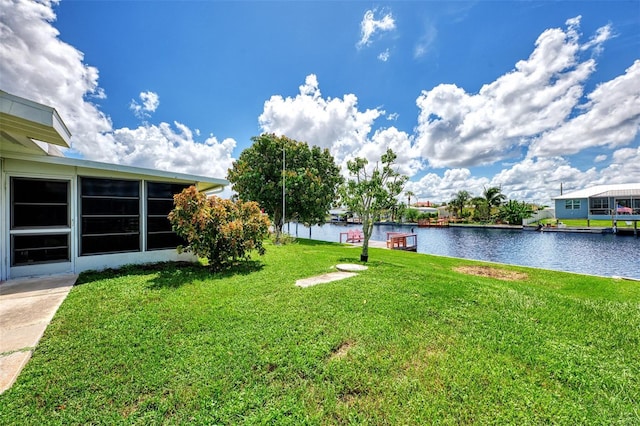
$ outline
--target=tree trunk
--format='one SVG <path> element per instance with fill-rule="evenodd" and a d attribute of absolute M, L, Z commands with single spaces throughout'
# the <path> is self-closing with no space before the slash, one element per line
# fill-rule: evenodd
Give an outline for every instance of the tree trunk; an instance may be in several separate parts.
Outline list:
<path fill-rule="evenodd" d="M 371 218 L 367 215 L 363 216 L 365 217 L 361 217 L 363 226 L 363 231 L 364 237 L 361 255 L 359 259 L 363 262 L 368 262 L 368 252 L 369 242 L 372 232 L 373 226 L 373 222 Z"/>
<path fill-rule="evenodd" d="M 280 243 L 280 240 L 283 229 L 284 223 L 281 211 L 276 210 L 274 213 L 274 221 L 275 241 L 276 243 Z"/>

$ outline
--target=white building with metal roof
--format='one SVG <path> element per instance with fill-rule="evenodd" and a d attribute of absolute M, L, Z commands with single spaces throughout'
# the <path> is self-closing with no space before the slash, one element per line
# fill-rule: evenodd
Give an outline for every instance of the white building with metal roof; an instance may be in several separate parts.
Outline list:
<path fill-rule="evenodd" d="M 176 247 L 182 242 L 171 229 L 167 216 L 173 205 L 173 195 L 188 186 L 195 185 L 200 191 L 219 192 L 228 184 L 227 180 L 180 173 L 175 173 L 64 157 L 58 147 L 70 147 L 71 134 L 55 109 L 0 90 L 0 281 L 12 278 L 118 267 L 126 264 L 176 260 L 195 260 L 190 254 L 177 254 Z"/>

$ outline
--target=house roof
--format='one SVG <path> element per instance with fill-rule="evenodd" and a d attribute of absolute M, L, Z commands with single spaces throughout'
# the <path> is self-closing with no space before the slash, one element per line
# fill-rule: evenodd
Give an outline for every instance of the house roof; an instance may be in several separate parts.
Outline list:
<path fill-rule="evenodd" d="M 598 197 L 618 197 L 631 196 L 636 197 L 640 196 L 640 183 L 629 183 L 625 184 L 600 185 L 564 194 L 553 198 L 554 200 L 587 198 Z"/>
<path fill-rule="evenodd" d="M 119 165 L 74 158 L 45 156 L 5 154 L 7 158 L 73 167 L 80 169 L 87 169 L 89 171 L 106 173 L 109 177 L 114 175 L 114 173 L 126 178 L 127 174 L 132 178 L 157 179 L 178 181 L 187 183 L 191 182 L 195 183 L 197 189 L 202 192 L 214 192 L 221 191 L 229 182 L 224 179 L 181 173 L 150 169 L 132 166 Z M 82 170 L 77 172 L 82 175 Z"/>
<path fill-rule="evenodd" d="M 8 93 L 0 89 L 0 120 L 1 148 L 12 145 L 19 150 L 35 151 L 42 150 L 47 155 L 50 149 L 46 143 L 65 147 L 70 147 L 71 134 L 55 109 Z"/>
<path fill-rule="evenodd" d="M 155 179 L 170 180 L 187 183 L 194 182 L 199 191 L 210 192 L 216 192 L 221 190 L 230 183 L 226 180 L 203 176 L 112 164 L 86 160 L 63 157 L 61 153 L 54 145 L 69 147 L 71 134 L 55 109 L 8 93 L 0 90 L 0 150 L 2 157 L 65 166 L 80 168 L 99 174 L 114 174 Z"/>

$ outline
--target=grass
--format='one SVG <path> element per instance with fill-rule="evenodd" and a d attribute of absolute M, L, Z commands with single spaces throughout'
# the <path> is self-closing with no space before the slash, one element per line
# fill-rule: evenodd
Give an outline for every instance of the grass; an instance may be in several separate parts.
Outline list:
<path fill-rule="evenodd" d="M 587 219 L 561 219 L 560 221 L 564 224 L 570 227 L 606 227 L 608 228 L 612 227 L 612 220 L 590 220 L 587 226 Z M 633 221 L 626 221 L 617 216 L 617 226 L 620 228 L 633 228 Z M 552 225 L 556 225 L 556 219 L 543 219 L 541 222 L 544 224 L 548 223 Z"/>
<path fill-rule="evenodd" d="M 0 397 L 0 424 L 471 424 L 640 424 L 640 283 L 492 264 L 513 281 L 458 272 L 460 267 L 484 265 L 478 262 L 370 248 L 369 270 L 349 279 L 302 289 L 294 287 L 295 280 L 328 272 L 336 263 L 357 262 L 360 250 L 340 245 L 303 240 L 291 245 L 267 247 L 267 256 L 233 270 L 214 274 L 197 265 L 171 264 L 83 274 L 64 302 L 15 385 Z"/>

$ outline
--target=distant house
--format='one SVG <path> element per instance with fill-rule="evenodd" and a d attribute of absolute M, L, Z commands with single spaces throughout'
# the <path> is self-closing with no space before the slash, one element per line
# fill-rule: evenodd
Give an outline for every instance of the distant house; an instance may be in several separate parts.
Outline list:
<path fill-rule="evenodd" d="M 177 253 L 176 248 L 181 242 L 171 228 L 167 215 L 173 206 L 173 195 L 193 184 L 201 191 L 220 191 L 228 184 L 226 180 L 83 160 L 63 157 L 58 147 L 69 147 L 70 133 L 55 109 L 0 91 L 0 281 L 12 278 L 118 267 L 125 264 L 175 260 L 193 260 L 193 256 Z"/>
<path fill-rule="evenodd" d="M 601 185 L 561 195 L 552 199 L 555 203 L 555 213 L 557 219 L 581 219 L 594 220 L 599 219 L 633 221 L 640 220 L 640 183 L 630 183 L 632 184 Z"/>

